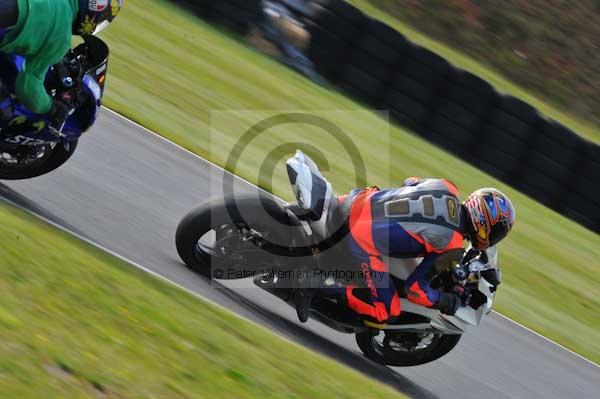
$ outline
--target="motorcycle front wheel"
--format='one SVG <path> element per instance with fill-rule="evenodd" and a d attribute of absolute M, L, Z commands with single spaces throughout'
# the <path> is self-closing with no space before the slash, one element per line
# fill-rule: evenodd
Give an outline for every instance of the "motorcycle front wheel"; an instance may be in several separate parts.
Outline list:
<path fill-rule="evenodd" d="M 56 169 L 62 165 L 72 156 L 76 149 L 78 140 L 77 139 L 64 143 L 47 144 L 36 146 L 26 146 L 0 147 L 0 180 L 20 180 L 32 178 L 46 174 Z"/>
<path fill-rule="evenodd" d="M 363 353 L 370 359 L 380 364 L 392 366 L 399 366 L 403 367 L 421 365 L 435 360 L 445 355 L 449 352 L 456 346 L 462 335 L 450 335 L 431 332 L 416 333 L 394 332 L 382 330 L 377 332 L 369 331 L 360 332 L 356 334 L 356 342 Z"/>

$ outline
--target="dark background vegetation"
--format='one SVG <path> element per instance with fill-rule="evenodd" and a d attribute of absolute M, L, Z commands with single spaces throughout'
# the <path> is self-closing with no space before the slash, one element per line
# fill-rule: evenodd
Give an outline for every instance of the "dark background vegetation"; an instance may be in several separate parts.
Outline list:
<path fill-rule="evenodd" d="M 594 0 L 368 0 L 371 4 L 386 12 L 390 13 L 421 31 L 474 57 L 479 61 L 492 67 L 523 87 L 546 98 L 566 112 L 600 125 L 600 0 Z"/>

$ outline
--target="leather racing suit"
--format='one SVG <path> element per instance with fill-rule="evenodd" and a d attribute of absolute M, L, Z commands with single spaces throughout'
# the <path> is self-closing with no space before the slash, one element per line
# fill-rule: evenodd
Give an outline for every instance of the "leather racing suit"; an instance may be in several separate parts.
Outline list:
<path fill-rule="evenodd" d="M 414 258 L 423 257 L 422 261 L 406 280 L 406 297 L 412 302 L 429 307 L 436 307 L 449 314 L 456 310 L 456 299 L 447 293 L 437 291 L 430 286 L 431 279 L 460 260 L 463 254 L 464 225 L 461 204 L 456 186 L 448 180 L 408 178 L 402 187 L 384 190 L 373 188 L 355 190 L 341 200 L 351 202 L 349 216 L 349 250 L 360 262 L 368 289 L 361 289 L 354 285 L 347 286 L 345 294 L 348 306 L 368 322 L 384 325 L 389 318 L 400 316 L 401 309 L 398 291 L 390 278 L 388 267 L 382 257 Z"/>

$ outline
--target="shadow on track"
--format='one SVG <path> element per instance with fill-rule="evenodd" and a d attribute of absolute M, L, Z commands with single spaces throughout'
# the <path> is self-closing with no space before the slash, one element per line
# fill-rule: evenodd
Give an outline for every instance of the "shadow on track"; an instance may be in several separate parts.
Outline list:
<path fill-rule="evenodd" d="M 36 204 L 36 203 L 7 186 L 1 183 L 0 184 L 0 197 L 19 206 L 29 210 L 35 214 L 51 221 L 83 237 L 87 237 L 84 233 L 64 220 L 56 216 L 52 213 L 44 208 Z"/>

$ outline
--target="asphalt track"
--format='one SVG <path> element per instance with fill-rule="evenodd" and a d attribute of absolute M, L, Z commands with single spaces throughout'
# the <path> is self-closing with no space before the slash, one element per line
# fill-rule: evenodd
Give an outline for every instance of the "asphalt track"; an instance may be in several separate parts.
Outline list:
<path fill-rule="evenodd" d="M 313 320 L 303 325 L 296 321 L 295 312 L 284 303 L 257 288 L 229 289 L 229 283 L 213 285 L 186 269 L 179 259 L 174 246 L 174 234 L 178 221 L 195 205 L 215 192 L 215 177 L 222 173 L 218 168 L 109 111 L 104 111 L 94 129 L 83 138 L 73 158 L 59 170 L 49 175 L 27 181 L 0 183 L 1 196 L 151 270 L 180 285 L 226 307 L 243 316 L 268 327 L 275 332 L 393 386 L 411 396 L 421 398 L 597 398 L 600 392 L 600 368 L 560 347 L 496 314 L 491 314 L 478 329 L 466 335 L 450 354 L 434 363 L 412 368 L 388 368 L 373 363 L 362 356 L 355 344 L 353 336 L 335 332 Z M 240 179 L 239 184 L 246 190 L 256 190 Z"/>

